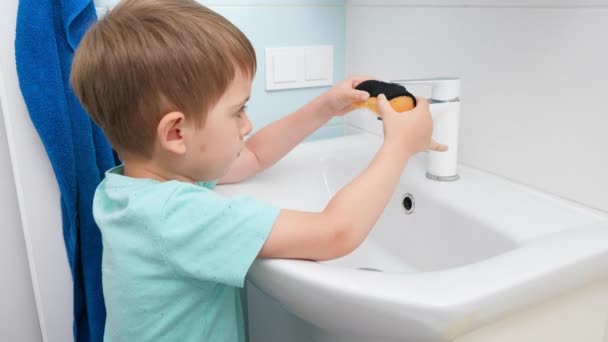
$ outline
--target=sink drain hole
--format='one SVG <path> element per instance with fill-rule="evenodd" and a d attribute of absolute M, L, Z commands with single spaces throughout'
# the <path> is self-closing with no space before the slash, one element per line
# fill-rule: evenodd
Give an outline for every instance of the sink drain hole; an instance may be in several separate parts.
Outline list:
<path fill-rule="evenodd" d="M 403 197 L 402 201 L 402 205 L 406 214 L 410 214 L 414 211 L 415 201 L 413 195 L 409 193 L 406 193 Z"/>

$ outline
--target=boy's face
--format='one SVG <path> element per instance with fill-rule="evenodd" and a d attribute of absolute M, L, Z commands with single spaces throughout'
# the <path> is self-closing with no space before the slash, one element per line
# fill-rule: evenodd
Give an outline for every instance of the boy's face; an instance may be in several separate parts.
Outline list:
<path fill-rule="evenodd" d="M 218 179 L 225 175 L 244 147 L 244 137 L 251 132 L 252 126 L 245 111 L 245 105 L 251 94 L 252 79 L 238 71 L 236 77 L 214 107 L 211 108 L 206 117 L 204 127 L 200 129 L 195 129 L 193 134 L 189 138 L 187 151 L 185 156 L 188 161 L 191 176 L 197 180 L 211 180 Z"/>

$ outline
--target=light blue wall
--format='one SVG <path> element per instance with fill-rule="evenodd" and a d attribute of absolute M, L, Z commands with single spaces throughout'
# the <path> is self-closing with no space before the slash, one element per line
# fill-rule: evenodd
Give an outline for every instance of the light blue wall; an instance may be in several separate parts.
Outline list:
<path fill-rule="evenodd" d="M 297 109 L 327 89 L 329 87 L 320 87 L 267 92 L 265 88 L 265 59 L 264 48 L 271 47 L 314 45 L 334 45 L 334 82 L 338 82 L 344 78 L 345 63 L 344 59 L 345 43 L 345 9 L 344 0 L 315 1 L 311 0 L 278 0 L 268 1 L 225 0 L 223 1 L 201 1 L 230 20 L 248 36 L 255 48 L 258 60 L 258 71 L 253 83 L 253 89 L 248 112 L 254 126 L 254 131 L 283 116 Z M 310 139 L 338 136 L 343 134 L 342 118 L 335 118 L 324 127 L 312 135 Z"/>
<path fill-rule="evenodd" d="M 330 87 L 321 87 L 276 91 L 266 92 L 265 87 L 265 48 L 270 47 L 302 46 L 309 45 L 334 45 L 334 84 L 345 78 L 345 0 L 196 0 L 223 15 L 243 31 L 251 41 L 256 51 L 258 63 L 257 74 L 253 83 L 252 96 L 248 105 L 248 113 L 254 127 L 254 132 L 266 125 L 292 112 Z M 325 126 L 312 135 L 309 139 L 316 139 L 343 135 L 343 118 L 334 118 Z M 95 5 L 111 7 L 119 1 L 116 0 L 96 0 Z"/>

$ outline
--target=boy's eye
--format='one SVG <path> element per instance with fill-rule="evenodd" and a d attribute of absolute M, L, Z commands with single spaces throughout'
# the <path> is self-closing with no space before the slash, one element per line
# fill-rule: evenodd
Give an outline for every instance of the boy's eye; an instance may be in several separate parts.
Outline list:
<path fill-rule="evenodd" d="M 242 114 L 246 111 L 247 107 L 245 104 L 244 106 L 242 106 L 236 114 L 237 116 L 241 116 L 241 114 Z"/>

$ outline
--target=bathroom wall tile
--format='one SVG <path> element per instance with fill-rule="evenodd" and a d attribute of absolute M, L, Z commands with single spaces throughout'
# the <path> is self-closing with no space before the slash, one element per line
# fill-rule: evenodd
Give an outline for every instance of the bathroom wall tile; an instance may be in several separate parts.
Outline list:
<path fill-rule="evenodd" d="M 605 103 L 605 81 L 608 76 L 608 41 L 604 38 L 608 28 L 608 7 L 568 7 L 542 8 L 516 7 L 490 8 L 486 7 L 426 6 L 422 4 L 381 6 L 348 1 L 347 6 L 347 72 L 371 74 L 385 80 L 445 76 L 461 77 L 462 83 L 462 109 L 460 125 L 460 162 L 588 206 L 608 212 L 608 176 L 608 154 L 606 150 L 608 143 L 608 108 Z M 354 113 L 347 118 L 348 123 L 362 125 L 361 113 Z M 370 121 L 372 126 L 363 126 L 373 131 L 375 122 Z"/>

